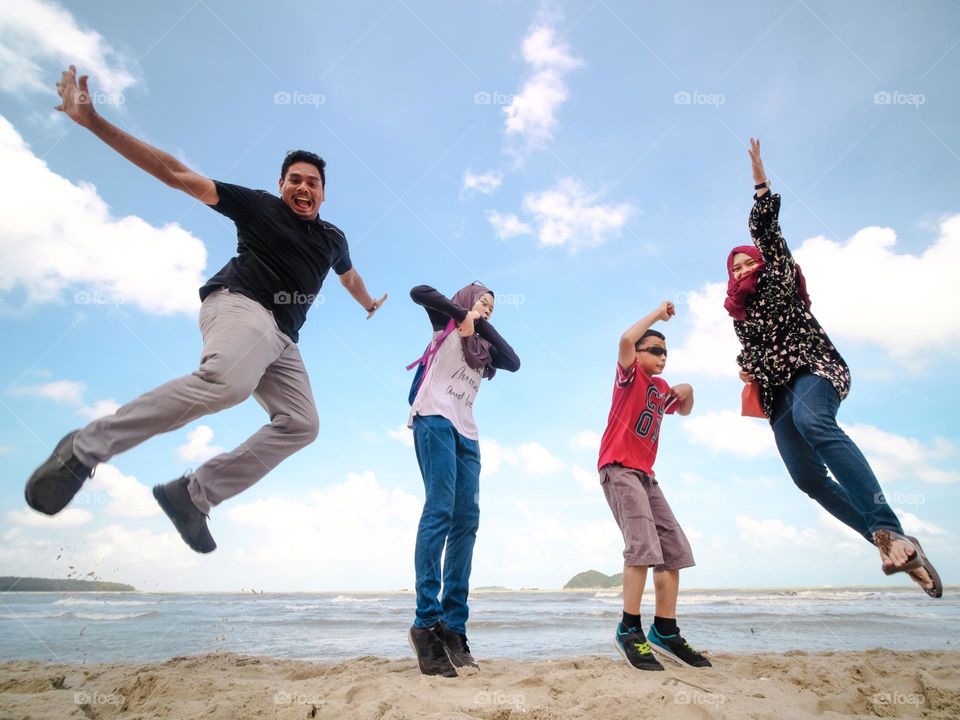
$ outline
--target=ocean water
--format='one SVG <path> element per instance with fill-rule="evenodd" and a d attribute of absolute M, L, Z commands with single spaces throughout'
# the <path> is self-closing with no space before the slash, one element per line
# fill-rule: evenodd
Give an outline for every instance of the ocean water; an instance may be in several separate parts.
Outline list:
<path fill-rule="evenodd" d="M 75 663 L 164 660 L 176 656 L 222 651 L 329 662 L 370 655 L 395 658 L 411 656 L 405 635 L 413 617 L 414 597 L 411 593 L 276 593 L 272 594 L 128 593 L 10 593 L 0 595 L 0 658 Z M 688 591 L 679 600 L 678 621 L 685 637 L 698 648 L 718 652 L 861 650 L 876 647 L 900 649 L 960 649 L 960 594 L 948 588 L 944 598 L 933 601 L 915 589 L 837 588 L 833 589 Z M 513 592 L 472 593 L 468 633 L 474 655 L 479 658 L 544 659 L 590 655 L 613 655 L 612 637 L 621 612 L 621 594 L 615 591 Z M 653 620 L 653 608 L 645 603 L 642 612 L 646 623 Z"/>

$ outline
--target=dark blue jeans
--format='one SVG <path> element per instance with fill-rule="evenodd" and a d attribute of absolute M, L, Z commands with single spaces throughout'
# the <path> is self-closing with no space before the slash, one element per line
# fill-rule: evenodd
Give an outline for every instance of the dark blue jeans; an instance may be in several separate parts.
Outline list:
<path fill-rule="evenodd" d="M 862 452 L 837 424 L 836 419 L 840 399 L 833 385 L 826 379 L 803 370 L 787 384 L 775 389 L 772 426 L 779 452 L 791 477 L 798 488 L 820 504 L 825 510 L 872 542 L 872 534 L 881 528 L 903 534 L 900 522 L 885 500 L 878 482 Z M 828 467 L 834 479 L 828 477 Z"/>
<path fill-rule="evenodd" d="M 417 609 L 414 625 L 427 629 L 442 619 L 455 632 L 465 634 L 469 610 L 467 603 L 473 551 L 479 524 L 479 489 L 480 455 L 478 442 L 461 436 L 450 421 L 440 415 L 416 416 L 413 423 L 414 444 L 425 487 L 425 502 L 417 533 L 415 557 Z M 443 556 L 441 597 L 441 556 Z"/>

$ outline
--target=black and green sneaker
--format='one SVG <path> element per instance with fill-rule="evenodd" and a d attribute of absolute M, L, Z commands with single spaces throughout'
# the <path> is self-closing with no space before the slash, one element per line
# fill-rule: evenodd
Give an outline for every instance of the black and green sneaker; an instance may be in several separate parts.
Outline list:
<path fill-rule="evenodd" d="M 651 625 L 649 633 L 649 640 L 655 650 L 663 656 L 680 664 L 696 667 L 712 667 L 711 662 L 693 647 L 679 634 L 665 636 L 658 633 L 655 626 Z"/>
<path fill-rule="evenodd" d="M 637 628 L 624 628 L 623 624 L 619 622 L 615 637 L 615 645 L 620 654 L 634 667 L 641 670 L 662 671 L 665 669 L 655 657 L 641 629 Z"/>

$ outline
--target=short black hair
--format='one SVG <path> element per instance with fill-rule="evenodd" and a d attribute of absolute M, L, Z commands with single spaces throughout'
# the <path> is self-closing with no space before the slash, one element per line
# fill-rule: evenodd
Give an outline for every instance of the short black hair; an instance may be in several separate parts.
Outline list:
<path fill-rule="evenodd" d="M 652 329 L 648 329 L 635 344 L 635 350 L 639 351 L 641 344 L 644 338 L 651 337 L 656 337 L 662 340 L 666 341 L 665 336 L 661 332 Z"/>
<path fill-rule="evenodd" d="M 298 162 L 305 162 L 314 165 L 318 169 L 321 180 L 321 184 L 325 187 L 325 169 L 326 163 L 321 157 L 314 153 L 304 150 L 293 150 L 287 152 L 282 165 L 280 179 L 284 179 L 290 166 Z"/>

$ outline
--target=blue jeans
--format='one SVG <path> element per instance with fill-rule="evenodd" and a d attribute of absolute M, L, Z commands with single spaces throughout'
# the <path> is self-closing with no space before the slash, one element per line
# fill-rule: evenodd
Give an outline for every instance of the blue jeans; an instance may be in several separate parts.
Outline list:
<path fill-rule="evenodd" d="M 826 379 L 803 370 L 787 384 L 776 388 L 774 396 L 772 426 L 779 452 L 791 477 L 798 488 L 820 504 L 825 510 L 872 542 L 872 533 L 883 528 L 903 534 L 900 522 L 885 500 L 878 482 L 866 459 L 856 445 L 836 423 L 840 399 L 833 385 Z M 827 476 L 828 467 L 834 479 Z"/>
<path fill-rule="evenodd" d="M 415 557 L 417 609 L 414 625 L 427 629 L 442 619 L 455 632 L 465 634 L 469 610 L 467 603 L 473 551 L 479 524 L 479 489 L 480 455 L 478 442 L 461 436 L 450 421 L 440 415 L 416 416 L 413 422 L 414 445 L 425 488 L 425 502 L 417 533 Z M 441 596 L 441 556 L 443 556 L 442 575 L 443 591 Z"/>

